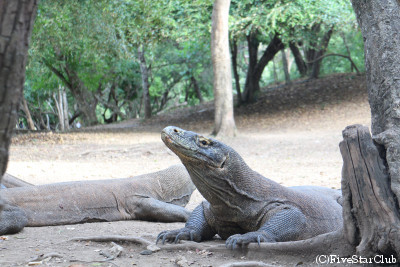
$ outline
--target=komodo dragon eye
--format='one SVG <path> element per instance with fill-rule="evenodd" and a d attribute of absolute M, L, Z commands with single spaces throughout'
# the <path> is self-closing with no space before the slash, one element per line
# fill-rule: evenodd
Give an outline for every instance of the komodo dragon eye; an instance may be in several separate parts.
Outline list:
<path fill-rule="evenodd" d="M 204 146 L 208 146 L 212 144 L 212 142 L 207 139 L 203 137 L 199 137 L 198 142 L 199 140 L 200 145 Z"/>

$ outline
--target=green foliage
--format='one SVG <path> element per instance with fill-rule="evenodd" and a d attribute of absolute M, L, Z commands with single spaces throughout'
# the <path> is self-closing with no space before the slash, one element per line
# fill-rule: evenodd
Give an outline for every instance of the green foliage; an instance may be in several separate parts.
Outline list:
<path fill-rule="evenodd" d="M 140 115 L 139 109 L 142 95 L 140 69 L 137 58 L 137 47 L 144 44 L 147 64 L 150 71 L 150 94 L 154 112 L 185 101 L 191 106 L 199 102 L 193 87 L 193 77 L 197 82 L 206 101 L 212 99 L 212 72 L 210 50 L 211 15 L 214 0 L 156 0 L 152 1 L 138 0 L 107 1 L 103 0 L 62 0 L 58 1 L 42 0 L 39 5 L 38 13 L 33 31 L 26 76 L 25 95 L 32 109 L 39 109 L 51 115 L 52 122 L 56 123 L 57 118 L 54 114 L 54 105 L 52 97 L 59 87 L 68 87 L 65 81 L 55 74 L 54 68 L 64 76 L 73 71 L 82 83 L 82 87 L 98 99 L 96 111 L 100 123 L 118 113 L 118 120 Z M 349 1 L 341 0 L 262 0 L 232 0 L 230 14 L 230 37 L 238 40 L 239 49 L 238 62 L 241 82 L 243 85 L 247 70 L 246 34 L 256 33 L 258 41 L 262 43 L 260 54 L 274 34 L 279 33 L 285 45 L 293 41 L 303 44 L 302 49 L 312 46 L 330 27 L 334 26 L 334 32 L 327 53 L 337 53 L 348 55 L 348 51 L 358 67 L 363 70 L 363 59 L 362 40 Z M 321 73 L 344 72 L 352 71 L 348 60 L 336 57 L 328 57 L 323 60 Z M 273 69 L 270 63 L 263 75 L 262 85 L 266 85 L 273 80 Z M 71 91 L 67 90 L 71 116 L 78 101 Z M 279 79 L 283 79 L 282 64 L 279 57 L 275 59 L 275 66 Z M 293 79 L 298 75 L 295 65 L 292 64 L 291 73 Z M 314 30 L 315 25 L 321 26 L 319 31 Z"/>

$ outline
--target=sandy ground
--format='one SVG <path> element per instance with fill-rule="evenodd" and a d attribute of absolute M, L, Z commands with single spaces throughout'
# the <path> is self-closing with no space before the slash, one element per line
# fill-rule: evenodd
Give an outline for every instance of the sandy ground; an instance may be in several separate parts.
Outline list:
<path fill-rule="evenodd" d="M 231 146 L 241 154 L 250 167 L 267 177 L 287 186 L 298 185 L 318 185 L 336 188 L 340 188 L 342 160 L 338 146 L 342 138 L 341 131 L 348 125 L 357 123 L 370 126 L 370 113 L 366 95 L 363 91 L 349 98 L 314 104 L 307 104 L 285 109 L 280 112 L 270 112 L 259 109 L 251 114 L 242 113 L 237 116 L 238 136 L 234 138 L 224 138 L 223 141 Z M 108 127 L 93 128 L 89 131 L 62 134 L 52 133 L 32 134 L 15 137 L 11 148 L 10 159 L 7 172 L 33 184 L 43 184 L 65 181 L 122 178 L 160 170 L 179 162 L 178 158 L 164 146 L 160 138 L 160 132 L 163 127 L 172 124 L 208 135 L 212 130 L 212 120 L 206 111 L 203 120 L 195 122 L 166 117 L 145 123 L 138 120 L 132 120 Z M 109 223 L 93 223 L 63 226 L 34 228 L 25 228 L 21 233 L 5 237 L 0 242 L 0 266 L 25 266 L 37 256 L 48 253 L 57 253 L 60 257 L 48 258 L 37 263 L 43 266 L 186 266 L 175 263 L 184 257 L 189 266 L 219 266 L 224 263 L 235 261 L 260 260 L 276 266 L 300 263 L 301 259 L 289 259 L 285 262 L 261 258 L 252 258 L 246 254 L 241 255 L 228 252 L 213 252 L 189 250 L 170 252 L 163 251 L 147 255 L 139 255 L 145 248 L 135 244 L 119 243 L 124 249 L 121 256 L 110 262 L 97 262 L 106 259 L 98 252 L 112 247 L 111 242 L 77 242 L 69 241 L 72 237 L 98 235 L 116 235 L 139 236 L 153 242 L 160 231 L 182 227 L 183 223 L 157 223 L 138 221 L 126 221 Z M 196 191 L 187 207 L 192 210 L 203 198 Z M 197 113 L 203 113 L 198 108 L 191 111 Z M 210 241 L 218 244 L 223 241 Z"/>

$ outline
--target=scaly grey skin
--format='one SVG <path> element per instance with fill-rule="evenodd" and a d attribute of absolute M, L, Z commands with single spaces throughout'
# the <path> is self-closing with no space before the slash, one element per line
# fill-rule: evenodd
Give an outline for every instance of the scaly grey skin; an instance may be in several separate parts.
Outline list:
<path fill-rule="evenodd" d="M 252 242 L 276 242 L 302 240 L 339 229 L 342 225 L 342 207 L 338 202 L 341 197 L 340 191 L 327 188 L 314 186 L 284 187 L 250 169 L 237 152 L 228 146 L 212 138 L 206 138 L 196 133 L 184 130 L 177 127 L 169 126 L 162 131 L 161 136 L 164 142 L 181 160 L 187 169 L 194 184 L 207 201 L 200 204 L 192 213 L 184 228 L 176 230 L 160 232 L 156 242 L 160 241 L 177 242 L 181 240 L 190 240 L 198 242 L 211 239 L 217 233 L 222 239 L 226 239 L 226 246 L 233 249 L 238 245 L 246 245 Z"/>
<path fill-rule="evenodd" d="M 140 220 L 168 222 L 187 221 L 191 213 L 184 208 L 195 188 L 184 166 L 176 165 L 161 171 L 130 178 L 59 183 L 45 185 L 16 187 L 0 190 L 0 195 L 7 205 L 0 218 L 0 234 L 5 234 L 18 232 L 25 226 L 43 226 L 73 224 L 79 223 L 99 221 Z"/>

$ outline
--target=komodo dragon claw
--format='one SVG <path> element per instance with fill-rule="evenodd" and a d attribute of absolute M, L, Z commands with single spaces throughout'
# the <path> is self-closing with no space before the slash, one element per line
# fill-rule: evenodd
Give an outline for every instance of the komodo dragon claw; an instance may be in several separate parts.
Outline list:
<path fill-rule="evenodd" d="M 170 231 L 164 231 L 160 233 L 157 237 L 156 241 L 156 245 L 160 239 L 164 245 L 166 241 L 170 243 L 177 243 L 181 240 L 186 240 L 199 242 L 200 240 L 200 235 L 194 230 L 186 227 L 181 229 Z"/>
<path fill-rule="evenodd" d="M 262 231 L 258 231 L 256 232 L 249 232 L 245 234 L 236 234 L 231 236 L 227 239 L 225 244 L 227 248 L 232 249 L 232 250 L 236 248 L 236 245 L 242 246 L 246 246 L 250 243 L 255 243 L 256 241 L 260 247 L 261 242 L 276 242 L 275 240 L 266 233 Z"/>

